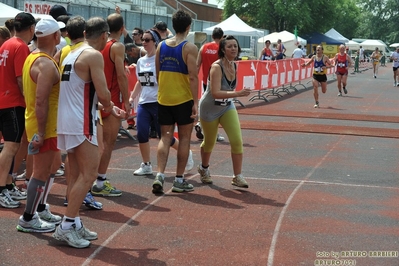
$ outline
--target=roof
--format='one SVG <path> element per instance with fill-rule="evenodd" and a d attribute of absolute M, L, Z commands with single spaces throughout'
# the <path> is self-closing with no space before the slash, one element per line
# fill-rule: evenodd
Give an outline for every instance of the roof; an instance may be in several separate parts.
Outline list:
<path fill-rule="evenodd" d="M 309 44 L 319 44 L 324 43 L 332 45 L 339 45 L 344 43 L 344 42 L 334 39 L 331 38 L 321 33 L 315 32 L 303 37 L 307 40 L 308 45 Z"/>
<path fill-rule="evenodd" d="M 333 28 L 332 28 L 323 35 L 325 35 L 330 38 L 334 39 L 335 40 L 342 41 L 340 42 L 345 43 L 349 41 L 349 39 L 340 34 L 340 33 Z"/>

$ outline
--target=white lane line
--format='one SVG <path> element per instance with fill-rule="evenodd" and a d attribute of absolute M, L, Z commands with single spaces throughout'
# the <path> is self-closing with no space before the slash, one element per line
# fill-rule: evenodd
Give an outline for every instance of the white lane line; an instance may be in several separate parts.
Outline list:
<path fill-rule="evenodd" d="M 104 248 L 117 236 L 133 221 L 139 217 L 142 214 L 149 208 L 153 206 L 159 201 L 164 198 L 166 194 L 171 194 L 172 190 L 172 188 L 165 193 L 161 196 L 160 196 L 143 208 L 134 215 L 126 222 L 122 225 L 99 246 L 82 264 L 82 266 L 86 266 L 90 264 L 91 262 L 101 251 Z M 189 180 L 193 178 L 198 176 L 200 174 L 196 174 L 186 179 Z"/>
<path fill-rule="evenodd" d="M 288 198 L 280 214 L 277 222 L 275 228 L 272 239 L 271 245 L 269 250 L 267 266 L 273 266 L 274 257 L 276 245 L 283 219 L 292 200 L 297 192 L 301 187 L 313 174 L 319 167 L 327 158 L 330 154 L 341 141 L 344 137 L 343 135 L 335 144 L 324 156 L 315 166 L 305 177 L 296 187 L 292 192 Z"/>
<path fill-rule="evenodd" d="M 267 178 L 251 177 L 245 176 L 245 179 L 252 180 L 276 181 L 279 182 L 295 183 L 299 183 L 303 182 L 307 184 L 320 185 L 331 185 L 338 186 L 353 187 L 372 188 L 391 189 L 395 190 L 399 190 L 399 187 L 395 187 L 374 185 L 367 185 L 357 184 L 343 183 L 331 182 L 321 181 L 303 180 L 297 179 L 271 178 Z M 108 168 L 108 169 L 133 172 L 132 171 L 136 170 L 137 169 Z M 220 178 L 225 178 L 230 179 L 232 178 L 231 174 L 230 176 L 222 175 L 217 175 L 213 174 L 213 176 Z M 164 172 L 167 174 L 173 175 L 175 173 L 169 172 Z M 186 179 L 191 179 L 195 176 L 189 176 L 191 177 Z M 197 175 L 199 174 L 194 174 Z"/>

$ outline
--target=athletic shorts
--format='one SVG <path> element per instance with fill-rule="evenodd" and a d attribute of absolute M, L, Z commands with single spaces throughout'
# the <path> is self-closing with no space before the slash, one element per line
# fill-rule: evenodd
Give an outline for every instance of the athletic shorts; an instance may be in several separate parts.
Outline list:
<path fill-rule="evenodd" d="M 19 106 L 17 107 L 13 107 L 4 109 L 0 109 L 0 131 L 2 132 L 4 141 L 15 142 L 20 144 L 23 133 L 25 129 L 25 108 Z"/>
<path fill-rule="evenodd" d="M 43 153 L 49 151 L 59 151 L 59 149 L 57 147 L 57 137 L 53 137 L 51 138 L 45 139 L 43 143 L 43 146 L 39 148 L 39 153 Z"/>
<path fill-rule="evenodd" d="M 345 70 L 341 71 L 336 71 L 335 74 L 338 75 L 342 75 L 343 76 L 348 75 L 348 70 Z"/>
<path fill-rule="evenodd" d="M 322 82 L 327 82 L 327 78 L 326 74 L 319 75 L 313 74 L 313 79 L 321 83 Z"/>
<path fill-rule="evenodd" d="M 166 106 L 159 104 L 158 105 L 158 119 L 159 125 L 175 125 L 173 124 L 182 125 L 192 124 L 195 120 L 189 117 L 192 115 L 193 100 L 174 106 Z"/>
<path fill-rule="evenodd" d="M 399 67 L 393 67 L 393 70 L 394 72 L 398 70 Z"/>
<path fill-rule="evenodd" d="M 86 136 L 84 135 L 74 135 L 58 134 L 58 135 L 57 143 L 58 149 L 63 150 L 69 152 L 73 152 L 73 149 L 80 145 L 86 140 L 92 144 L 96 146 L 98 146 L 97 136 L 95 135 Z"/>

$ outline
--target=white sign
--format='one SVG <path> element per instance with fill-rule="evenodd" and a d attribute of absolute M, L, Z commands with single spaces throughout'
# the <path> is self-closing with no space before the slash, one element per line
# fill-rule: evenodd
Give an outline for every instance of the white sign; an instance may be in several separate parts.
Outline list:
<path fill-rule="evenodd" d="M 25 1 L 24 4 L 24 11 L 29 13 L 42 14 L 49 14 L 49 12 L 54 3 L 50 2 L 42 1 Z M 62 4 L 58 4 L 64 6 L 67 10 L 67 6 Z"/>

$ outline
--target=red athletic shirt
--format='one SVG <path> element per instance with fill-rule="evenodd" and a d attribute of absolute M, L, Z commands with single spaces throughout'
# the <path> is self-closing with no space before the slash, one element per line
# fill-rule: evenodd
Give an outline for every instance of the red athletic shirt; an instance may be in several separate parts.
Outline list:
<path fill-rule="evenodd" d="M 111 58 L 111 46 L 117 41 L 113 39 L 109 41 L 108 41 L 105 47 L 101 52 L 103 56 L 104 60 L 104 71 L 107 83 L 107 86 L 111 94 L 111 100 L 114 102 L 115 106 L 121 107 L 121 101 L 120 92 L 115 65 Z"/>
<path fill-rule="evenodd" d="M 207 84 L 207 81 L 212 63 L 219 59 L 218 52 L 219 46 L 220 45 L 214 42 L 210 43 L 204 44 L 201 53 L 202 62 L 203 82 L 205 84 Z"/>
<path fill-rule="evenodd" d="M 12 37 L 3 44 L 0 48 L 0 109 L 2 109 L 20 106 L 25 108 L 25 102 L 24 97 L 21 91 L 18 86 L 17 79 L 15 78 L 22 76 L 22 71 L 25 60 L 30 52 L 28 47 L 26 43 L 21 39 L 17 37 Z"/>

